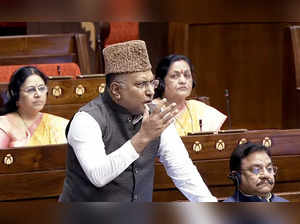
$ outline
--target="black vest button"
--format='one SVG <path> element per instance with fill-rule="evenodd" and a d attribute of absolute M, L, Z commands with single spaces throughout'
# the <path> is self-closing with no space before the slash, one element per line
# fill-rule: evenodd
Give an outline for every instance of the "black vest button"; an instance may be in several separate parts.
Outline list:
<path fill-rule="evenodd" d="M 134 169 L 135 174 L 137 174 L 139 172 L 137 168 Z"/>

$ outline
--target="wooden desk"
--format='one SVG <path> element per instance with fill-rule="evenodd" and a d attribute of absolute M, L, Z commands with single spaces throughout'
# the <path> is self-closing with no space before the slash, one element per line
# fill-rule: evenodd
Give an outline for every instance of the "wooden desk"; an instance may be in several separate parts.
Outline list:
<path fill-rule="evenodd" d="M 79 108 L 96 97 L 105 90 L 105 76 L 100 74 L 99 76 L 80 78 L 76 79 L 56 80 L 50 80 L 48 85 L 49 89 L 47 103 L 43 111 L 49 113 L 54 114 L 70 119 Z"/>
<path fill-rule="evenodd" d="M 0 150 L 0 193 L 1 191 L 0 201 L 12 201 L 16 200 L 21 201 L 26 199 L 29 200 L 49 200 L 51 201 L 56 200 L 62 189 L 65 172 L 66 150 L 66 144 L 61 145 L 57 145 L 34 147 L 27 147 L 4 150 Z M 6 165 L 9 161 L 13 162 L 9 165 Z"/>
<path fill-rule="evenodd" d="M 271 150 L 274 163 L 279 167 L 274 192 L 280 192 L 286 195 L 291 194 L 288 192 L 298 192 L 300 188 L 300 129 L 293 129 L 291 130 L 271 130 L 249 131 L 244 133 L 194 136 L 188 136 L 182 138 L 191 157 L 198 169 L 201 175 L 211 191 L 215 196 L 222 199 L 231 195 L 234 191 L 234 187 L 231 180 L 228 178 L 229 170 L 229 159 L 232 151 L 243 138 L 256 143 L 269 142 L 272 146 Z M 160 163 L 156 163 L 153 201 L 163 201 L 186 200 L 184 196 L 178 191 Z M 224 149 L 220 150 L 216 149 L 216 145 L 222 146 L 224 142 Z M 199 147 L 200 143 L 203 149 L 198 152 L 194 151 Z M 299 198 L 299 193 L 293 195 L 294 199 Z"/>
<path fill-rule="evenodd" d="M 53 114 L 64 117 L 70 119 L 73 115 L 80 107 L 93 99 L 103 92 L 105 88 L 105 76 L 101 74 L 97 74 L 99 75 L 84 76 L 81 78 L 73 79 L 66 77 L 66 79 L 50 79 L 48 82 L 48 95 L 47 102 L 43 110 L 45 112 Z M 7 89 L 7 83 L 0 83 L 0 94 L 4 94 Z M 2 105 L 0 101 L 0 106 Z"/>
<path fill-rule="evenodd" d="M 228 160 L 233 149 L 242 138 L 246 138 L 250 141 L 257 142 L 262 142 L 267 136 L 271 139 L 273 159 L 274 162 L 279 168 L 274 191 L 292 201 L 300 201 L 300 129 L 292 130 L 269 130 L 251 131 L 244 133 L 195 136 L 183 137 L 184 142 L 190 155 L 207 185 L 214 195 L 221 199 L 232 195 L 234 188 L 232 182 L 227 178 L 229 171 L 229 162 Z M 65 165 L 67 144 L 36 147 L 29 147 L 0 150 L 0 201 L 19 201 L 23 203 L 50 203 L 55 202 L 61 192 L 65 175 Z M 187 200 L 184 196 L 176 190 L 171 180 L 167 175 L 162 165 L 158 162 L 155 163 L 155 175 L 153 201 L 158 202 L 163 202 L 181 200 Z M 214 147 L 219 140 L 223 141 L 226 147 L 222 150 L 218 150 Z M 198 152 L 194 151 L 193 146 L 197 140 L 202 146 L 202 150 Z M 8 161 L 12 157 L 13 163 L 5 166 L 4 161 Z"/>

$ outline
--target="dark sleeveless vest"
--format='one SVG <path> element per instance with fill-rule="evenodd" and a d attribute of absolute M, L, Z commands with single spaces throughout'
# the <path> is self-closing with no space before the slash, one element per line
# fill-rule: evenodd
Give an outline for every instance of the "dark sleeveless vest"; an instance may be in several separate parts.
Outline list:
<path fill-rule="evenodd" d="M 64 202 L 86 201 L 113 202 L 144 201 L 152 201 L 154 170 L 154 164 L 157 154 L 161 138 L 157 138 L 148 145 L 138 159 L 131 164 L 124 172 L 103 187 L 97 187 L 90 182 L 81 167 L 71 146 L 68 146 L 66 169 L 66 176 L 62 193 L 60 197 L 59 201 Z M 107 91 L 81 108 L 80 111 L 84 111 L 90 114 L 100 125 L 102 133 L 102 137 L 105 147 L 106 154 L 109 154 L 116 150 L 135 135 L 141 127 L 141 120 L 136 124 L 131 123 L 135 117 L 124 108 L 114 102 Z"/>

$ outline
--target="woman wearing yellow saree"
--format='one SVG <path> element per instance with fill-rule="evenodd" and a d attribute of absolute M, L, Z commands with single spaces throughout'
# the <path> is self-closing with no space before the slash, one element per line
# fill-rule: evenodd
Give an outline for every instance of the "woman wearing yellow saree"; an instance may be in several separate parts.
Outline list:
<path fill-rule="evenodd" d="M 203 131 L 207 131 L 214 132 L 220 130 L 221 127 L 226 119 L 225 115 L 214 108 L 196 100 L 185 100 L 191 93 L 192 89 L 195 85 L 195 82 L 193 78 L 193 66 L 190 60 L 186 56 L 173 54 L 165 57 L 160 61 L 156 70 L 155 78 L 159 80 L 159 84 L 155 91 L 155 97 L 166 98 L 169 103 L 176 103 L 179 113 L 176 117 L 175 124 L 177 131 L 180 136 L 185 136 L 191 133 L 195 133 Z"/>
<path fill-rule="evenodd" d="M 0 148 L 43 145 L 66 143 L 65 133 L 65 128 L 69 120 L 53 115 L 40 112 L 43 108 L 47 99 L 47 78 L 43 73 L 33 66 L 26 66 L 19 69 L 12 75 L 8 88 L 8 94 L 9 98 L 1 113 L 0 120 Z"/>

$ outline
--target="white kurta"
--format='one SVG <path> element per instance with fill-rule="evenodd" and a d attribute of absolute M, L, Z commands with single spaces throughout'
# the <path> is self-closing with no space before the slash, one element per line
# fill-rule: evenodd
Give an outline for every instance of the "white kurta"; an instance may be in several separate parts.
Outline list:
<path fill-rule="evenodd" d="M 100 187 L 105 185 L 111 181 L 124 171 L 134 161 L 139 158 L 139 154 L 138 154 L 129 140 L 117 150 L 107 155 L 105 150 L 105 146 L 102 139 L 102 134 L 100 126 L 92 116 L 85 112 L 77 112 L 72 121 L 68 135 L 68 143 L 72 146 L 81 166 L 88 178 L 95 186 Z M 197 169 L 192 162 L 184 145 L 176 130 L 174 125 L 172 123 L 161 135 L 161 140 L 158 153 L 159 159 L 166 169 L 167 173 L 172 179 L 176 186 L 190 201 L 201 202 L 215 202 L 217 200 L 210 192 L 199 173 Z"/>

